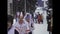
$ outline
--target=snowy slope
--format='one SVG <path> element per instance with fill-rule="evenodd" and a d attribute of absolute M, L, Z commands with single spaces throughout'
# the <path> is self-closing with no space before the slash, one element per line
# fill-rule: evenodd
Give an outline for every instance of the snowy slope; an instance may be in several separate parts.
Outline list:
<path fill-rule="evenodd" d="M 47 24 L 34 24 L 35 30 L 34 29 L 33 34 L 49 34 L 49 32 L 47 30 Z"/>

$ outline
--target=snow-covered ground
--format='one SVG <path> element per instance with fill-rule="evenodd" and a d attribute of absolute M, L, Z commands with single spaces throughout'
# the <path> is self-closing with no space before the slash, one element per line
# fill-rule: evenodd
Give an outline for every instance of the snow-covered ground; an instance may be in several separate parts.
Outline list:
<path fill-rule="evenodd" d="M 49 34 L 49 32 L 47 30 L 47 24 L 38 24 L 34 23 L 34 28 L 36 29 L 33 30 L 33 34 Z"/>

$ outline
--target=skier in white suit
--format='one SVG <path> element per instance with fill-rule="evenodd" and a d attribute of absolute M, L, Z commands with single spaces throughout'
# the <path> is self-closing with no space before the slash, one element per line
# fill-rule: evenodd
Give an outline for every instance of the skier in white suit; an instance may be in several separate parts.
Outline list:
<path fill-rule="evenodd" d="M 14 25 L 15 29 L 14 28 L 15 34 L 28 34 L 29 30 L 30 32 L 28 25 L 28 24 L 25 20 L 24 18 L 23 20 L 24 16 L 22 12 L 20 14 L 20 18 L 18 22 Z"/>

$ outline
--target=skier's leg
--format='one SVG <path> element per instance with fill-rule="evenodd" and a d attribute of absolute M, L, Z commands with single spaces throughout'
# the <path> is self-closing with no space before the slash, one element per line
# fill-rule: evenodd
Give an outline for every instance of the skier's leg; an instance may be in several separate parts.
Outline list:
<path fill-rule="evenodd" d="M 32 34 L 32 32 L 29 32 L 29 34 Z"/>
<path fill-rule="evenodd" d="M 15 34 L 19 34 L 17 30 L 15 30 Z"/>

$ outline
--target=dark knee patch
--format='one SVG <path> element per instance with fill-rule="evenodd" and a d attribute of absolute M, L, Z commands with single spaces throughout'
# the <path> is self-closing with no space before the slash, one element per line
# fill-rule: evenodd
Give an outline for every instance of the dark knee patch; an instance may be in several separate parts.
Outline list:
<path fill-rule="evenodd" d="M 14 30 L 14 32 L 15 34 L 19 34 L 20 33 L 16 30 Z"/>

